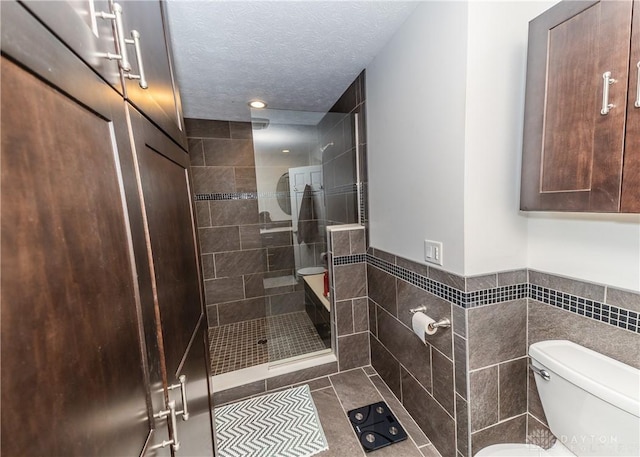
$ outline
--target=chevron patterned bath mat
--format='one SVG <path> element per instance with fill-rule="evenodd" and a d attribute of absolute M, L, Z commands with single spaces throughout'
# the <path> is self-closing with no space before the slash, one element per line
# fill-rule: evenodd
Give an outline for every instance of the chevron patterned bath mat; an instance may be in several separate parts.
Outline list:
<path fill-rule="evenodd" d="M 223 457 L 309 457 L 329 448 L 307 385 L 298 387 L 250 399 L 221 407 L 215 409 L 215 420 L 218 456 Z"/>

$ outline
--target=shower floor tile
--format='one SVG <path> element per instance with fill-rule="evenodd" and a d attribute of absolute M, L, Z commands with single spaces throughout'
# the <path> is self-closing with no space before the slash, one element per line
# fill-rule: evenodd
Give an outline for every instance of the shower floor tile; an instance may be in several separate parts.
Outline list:
<path fill-rule="evenodd" d="M 293 313 L 275 316 L 267 318 L 267 333 L 268 345 L 267 343 L 269 361 L 271 362 L 326 349 L 326 347 L 316 330 L 312 322 L 306 312 Z"/>
<path fill-rule="evenodd" d="M 211 369 L 212 375 L 216 375 L 269 362 L 266 344 L 259 344 L 259 340 L 266 340 L 266 319 L 258 319 L 209 328 L 209 346 L 211 357 Z"/>
<path fill-rule="evenodd" d="M 327 349 L 305 311 L 274 316 L 209 328 L 209 344 L 211 356 L 211 371 L 213 375 L 217 375 L 236 370 Z M 265 345 L 258 342 L 267 340 Z"/>

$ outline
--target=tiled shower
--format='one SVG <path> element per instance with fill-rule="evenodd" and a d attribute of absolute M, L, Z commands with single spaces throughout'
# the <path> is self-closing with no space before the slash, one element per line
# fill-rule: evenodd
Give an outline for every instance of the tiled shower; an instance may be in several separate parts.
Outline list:
<path fill-rule="evenodd" d="M 260 188 L 262 175 L 274 174 L 272 163 L 258 154 L 271 153 L 259 144 L 258 139 L 269 123 L 260 117 L 265 112 L 255 111 L 253 123 L 194 119 L 185 119 L 189 146 L 203 268 L 205 299 L 212 357 L 212 374 L 216 375 L 325 350 L 331 343 L 330 336 L 324 335 L 309 308 L 303 280 L 298 274 L 296 228 L 290 218 L 275 217 L 263 208 L 265 200 L 272 208 L 278 193 L 276 186 Z M 325 206 L 324 213 L 312 217 L 318 226 L 317 240 L 304 246 L 311 255 L 310 266 L 326 266 L 326 226 L 367 221 L 357 202 L 366 190 L 365 162 L 355 156 L 366 147 L 364 127 L 364 74 L 359 76 L 327 114 L 299 113 L 301 117 L 313 115 L 320 120 L 317 125 L 317 144 L 308 144 L 309 156 L 321 149 L 319 163 L 324 175 L 322 194 Z M 359 176 L 355 169 L 359 164 L 361 172 Z M 331 328 L 327 317 L 326 328 Z M 295 129 L 312 129 L 304 126 Z M 359 131 L 356 135 L 356 121 Z"/>

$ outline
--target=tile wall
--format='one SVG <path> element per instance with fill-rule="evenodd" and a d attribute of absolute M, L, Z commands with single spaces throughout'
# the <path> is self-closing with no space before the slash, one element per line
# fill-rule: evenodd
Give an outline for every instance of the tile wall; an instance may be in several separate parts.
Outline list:
<path fill-rule="evenodd" d="M 365 72 L 363 71 L 328 112 L 333 113 L 343 113 L 351 115 L 342 118 L 334 116 L 327 116 L 319 125 L 321 145 L 334 144 L 328 147 L 323 155 L 323 172 L 325 179 L 325 189 L 327 216 L 327 225 L 359 223 L 367 226 L 367 215 L 366 192 L 367 178 L 366 163 Z M 358 217 L 358 185 L 363 196 L 360 200 L 360 221 Z M 360 185 L 356 181 L 356 168 L 358 164 L 360 172 Z"/>
<path fill-rule="evenodd" d="M 280 281 L 279 278 L 292 277 L 295 268 L 291 231 L 261 234 L 259 229 L 288 223 L 261 224 L 259 219 L 256 186 L 254 153 L 250 123 L 186 119 L 194 192 L 196 196 L 196 209 L 202 259 L 208 322 L 210 327 L 255 319 L 267 316 L 304 310 L 304 292 L 301 285 Z"/>
<path fill-rule="evenodd" d="M 434 335 L 428 336 L 425 345 L 416 337 L 411 329 L 411 308 L 423 305 L 427 306 L 427 314 L 435 319 L 455 319 L 451 303 L 423 289 L 380 267 L 380 263 L 367 262 L 367 279 L 369 287 L 369 311 L 372 365 L 409 412 L 443 456 L 456 456 L 456 436 L 457 418 L 467 413 L 466 389 L 455 370 L 455 360 L 460 347 L 454 348 L 454 333 L 452 329 L 440 330 Z M 419 276 L 427 276 L 427 267 L 403 259 L 372 248 L 367 259 L 375 257 L 385 264 L 399 266 Z M 458 330 L 464 334 L 464 326 Z"/>
<path fill-rule="evenodd" d="M 366 262 L 371 346 L 371 363 L 388 386 L 401 401 L 443 456 L 470 456 L 489 445 L 504 442 L 530 442 L 548 448 L 554 441 L 548 430 L 533 378 L 529 373 L 527 352 L 529 344 L 548 339 L 568 339 L 636 367 L 640 367 L 640 337 L 638 327 L 640 294 L 600 285 L 583 282 L 530 270 L 519 270 L 472 277 L 457 276 L 371 248 L 364 258 Z M 426 304 L 428 314 L 436 318 L 451 317 L 453 328 L 429 337 L 425 345 L 412 333 L 409 308 Z M 364 256 L 351 254 L 343 249 L 332 261 L 338 265 L 361 264 Z"/>
<path fill-rule="evenodd" d="M 332 342 L 338 361 L 340 371 L 370 365 L 370 352 L 368 306 L 368 287 L 365 257 L 365 231 L 363 226 L 337 225 L 328 228 L 329 239 L 330 277 L 331 291 L 330 296 L 331 310 L 331 324 Z M 346 255 L 351 256 L 353 263 L 343 265 L 337 264 L 332 260 Z"/>
<path fill-rule="evenodd" d="M 292 232 L 260 233 L 260 228 L 271 228 L 284 223 L 263 224 L 258 214 L 256 174 L 251 124 L 247 122 L 215 121 L 196 119 L 185 119 L 190 153 L 193 191 L 196 196 L 197 219 L 201 248 L 208 322 L 209 327 L 304 310 L 304 292 L 302 284 L 292 285 L 279 279 L 293 275 L 295 267 Z M 360 165 L 361 192 L 366 193 L 366 130 L 364 89 L 364 70 L 354 81 L 331 109 L 331 113 L 358 113 L 359 144 L 357 149 L 353 116 L 343 118 L 338 123 L 335 116 L 326 116 L 319 128 L 323 144 L 334 143 L 323 155 L 327 219 L 321 226 L 357 222 L 357 186 L 354 178 L 356 163 Z M 362 203 L 361 220 L 366 222 L 366 204 Z M 326 249 L 324 239 L 321 247 L 317 248 L 318 253 Z M 356 150 L 360 151 L 360 160 L 356 160 Z"/>

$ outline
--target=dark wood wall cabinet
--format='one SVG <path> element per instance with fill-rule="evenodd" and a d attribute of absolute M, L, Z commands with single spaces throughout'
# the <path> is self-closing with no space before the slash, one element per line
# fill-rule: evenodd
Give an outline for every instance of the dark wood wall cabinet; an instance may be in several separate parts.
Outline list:
<path fill-rule="evenodd" d="M 159 1 L 122 0 L 115 2 L 109 0 L 75 1 L 36 1 L 26 1 L 22 4 L 88 65 L 183 148 L 187 147 L 179 95 L 172 72 L 172 56 L 166 19 L 165 5 Z"/>
<path fill-rule="evenodd" d="M 128 78 L 121 60 L 104 58 L 105 52 L 120 54 L 114 20 L 97 18 L 92 22 L 87 2 L 29 2 L 1 1 L 1 27 L 1 255 L 1 455 L 6 456 L 205 456 L 214 454 L 208 349 L 187 151 L 183 149 L 179 100 L 171 71 L 162 6 L 160 2 L 120 2 L 123 26 L 141 32 L 148 89 L 130 87 L 140 81 Z M 92 2 L 107 13 L 115 7 L 111 2 Z M 132 57 L 132 71 L 136 72 L 136 57 Z"/>
<path fill-rule="evenodd" d="M 521 193 L 521 210 L 639 213 L 640 206 L 640 1 L 622 0 L 603 0 L 586 2 L 563 1 L 530 22 L 529 35 Z"/>

